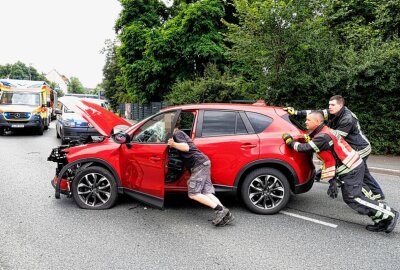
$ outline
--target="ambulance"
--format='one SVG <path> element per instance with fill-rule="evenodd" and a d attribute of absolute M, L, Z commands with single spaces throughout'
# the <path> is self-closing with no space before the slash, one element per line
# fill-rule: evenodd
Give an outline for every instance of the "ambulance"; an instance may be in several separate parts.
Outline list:
<path fill-rule="evenodd" d="M 43 135 L 43 131 L 48 129 L 51 121 L 55 116 L 54 106 L 56 106 L 57 100 L 56 92 L 52 90 L 48 84 L 44 81 L 17 80 L 5 79 L 0 79 L 0 135 L 4 135 L 6 131 L 26 129 L 34 130 L 39 135 Z"/>

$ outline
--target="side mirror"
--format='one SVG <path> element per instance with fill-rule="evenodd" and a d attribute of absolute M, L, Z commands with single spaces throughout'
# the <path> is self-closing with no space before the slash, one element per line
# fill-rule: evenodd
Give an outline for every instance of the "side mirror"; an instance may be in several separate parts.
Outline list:
<path fill-rule="evenodd" d="M 130 143 L 130 137 L 127 133 L 119 132 L 120 133 L 113 134 L 112 137 L 115 142 L 119 144 L 125 144 Z"/>
<path fill-rule="evenodd" d="M 112 134 L 115 134 L 120 133 L 126 131 L 129 127 L 130 126 L 122 125 L 118 125 L 114 127 L 112 131 Z"/>
<path fill-rule="evenodd" d="M 55 114 L 57 114 L 61 115 L 62 113 L 63 112 L 59 109 L 55 109 Z"/>

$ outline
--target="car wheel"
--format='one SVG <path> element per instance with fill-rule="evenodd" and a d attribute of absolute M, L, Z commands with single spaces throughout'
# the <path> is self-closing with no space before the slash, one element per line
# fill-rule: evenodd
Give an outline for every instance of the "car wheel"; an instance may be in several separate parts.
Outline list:
<path fill-rule="evenodd" d="M 72 191 L 73 197 L 78 206 L 85 209 L 90 209 L 94 210 L 107 209 L 114 205 L 118 196 L 117 191 L 116 181 L 109 171 L 101 167 L 88 167 L 77 173 L 72 183 Z"/>
<path fill-rule="evenodd" d="M 280 211 L 288 203 L 290 196 L 290 186 L 286 177 L 278 170 L 270 168 L 261 168 L 253 171 L 246 177 L 241 188 L 241 195 L 244 203 L 250 211 L 260 214 L 274 214 Z"/>
<path fill-rule="evenodd" d="M 63 145 L 68 144 L 68 140 L 65 139 L 62 131 L 60 134 L 61 141 L 61 145 Z"/>
<path fill-rule="evenodd" d="M 43 122 L 37 130 L 37 134 L 39 135 L 43 135 L 44 128 L 43 124 Z"/>

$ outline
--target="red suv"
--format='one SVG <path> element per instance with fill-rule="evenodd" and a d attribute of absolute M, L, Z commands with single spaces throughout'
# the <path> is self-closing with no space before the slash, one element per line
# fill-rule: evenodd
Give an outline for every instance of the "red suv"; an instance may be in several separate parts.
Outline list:
<path fill-rule="evenodd" d="M 286 146 L 281 138 L 282 133 L 288 132 L 298 138 L 303 137 L 304 132 L 291 123 L 288 115 L 282 108 L 267 106 L 262 102 L 251 104 L 207 104 L 185 105 L 167 108 L 156 114 L 128 128 L 122 132 L 116 132 L 116 127 L 130 124 L 123 119 L 95 104 L 79 100 L 67 105 L 73 112 L 78 112 L 104 136 L 103 140 L 94 142 L 89 139 L 84 142 L 73 141 L 69 144 L 54 148 L 48 159 L 57 163 L 56 175 L 52 181 L 56 191 L 56 199 L 62 194 L 73 197 L 78 206 L 88 209 L 106 209 L 113 206 L 119 194 L 128 194 L 138 200 L 159 208 L 163 208 L 165 192 L 186 192 L 189 173 L 184 167 L 178 153 L 168 147 L 167 141 L 179 116 L 181 117 L 181 129 L 188 134 L 199 149 L 208 156 L 212 164 L 212 181 L 217 192 L 236 192 L 248 209 L 258 214 L 274 214 L 283 208 L 288 202 L 291 193 L 305 193 L 312 187 L 314 167 L 311 156 L 293 151 Z"/>

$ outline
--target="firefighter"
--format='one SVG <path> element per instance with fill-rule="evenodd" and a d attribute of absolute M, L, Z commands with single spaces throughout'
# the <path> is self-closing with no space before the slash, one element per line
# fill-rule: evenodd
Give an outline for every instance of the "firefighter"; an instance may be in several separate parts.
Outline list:
<path fill-rule="evenodd" d="M 343 198 L 344 202 L 350 207 L 361 214 L 368 215 L 374 222 L 374 224 L 365 226 L 367 230 L 376 232 L 383 231 L 390 233 L 395 228 L 398 218 L 399 213 L 385 204 L 367 198 L 362 191 L 362 188 L 365 166 L 357 151 L 351 148 L 349 144 L 341 137 L 338 131 L 331 129 L 324 124 L 324 115 L 319 111 L 313 111 L 307 117 L 305 124 L 310 133 L 311 140 L 307 143 L 302 143 L 294 141 L 292 136 L 286 132 L 282 137 L 288 146 L 298 152 L 315 152 L 323 162 L 323 169 L 321 175 L 321 180 L 328 180 L 329 186 L 327 193 L 332 198 L 336 198 L 338 194 L 338 185 L 340 180 Z"/>
<path fill-rule="evenodd" d="M 328 120 L 327 125 L 330 128 L 338 131 L 339 133 L 352 148 L 356 150 L 364 161 L 365 165 L 365 172 L 363 182 L 368 188 L 363 188 L 363 193 L 369 198 L 375 200 L 384 200 L 385 196 L 379 184 L 370 173 L 367 164 L 367 160 L 371 152 L 371 147 L 370 143 L 364 134 L 362 133 L 357 116 L 346 107 L 344 98 L 338 94 L 330 98 L 329 103 L 329 110 L 320 110 L 324 115 L 325 120 Z M 312 111 L 309 110 L 304 110 L 296 111 L 293 107 L 284 108 L 291 115 L 305 116 Z M 319 181 L 319 173 L 317 173 L 316 181 Z"/>

